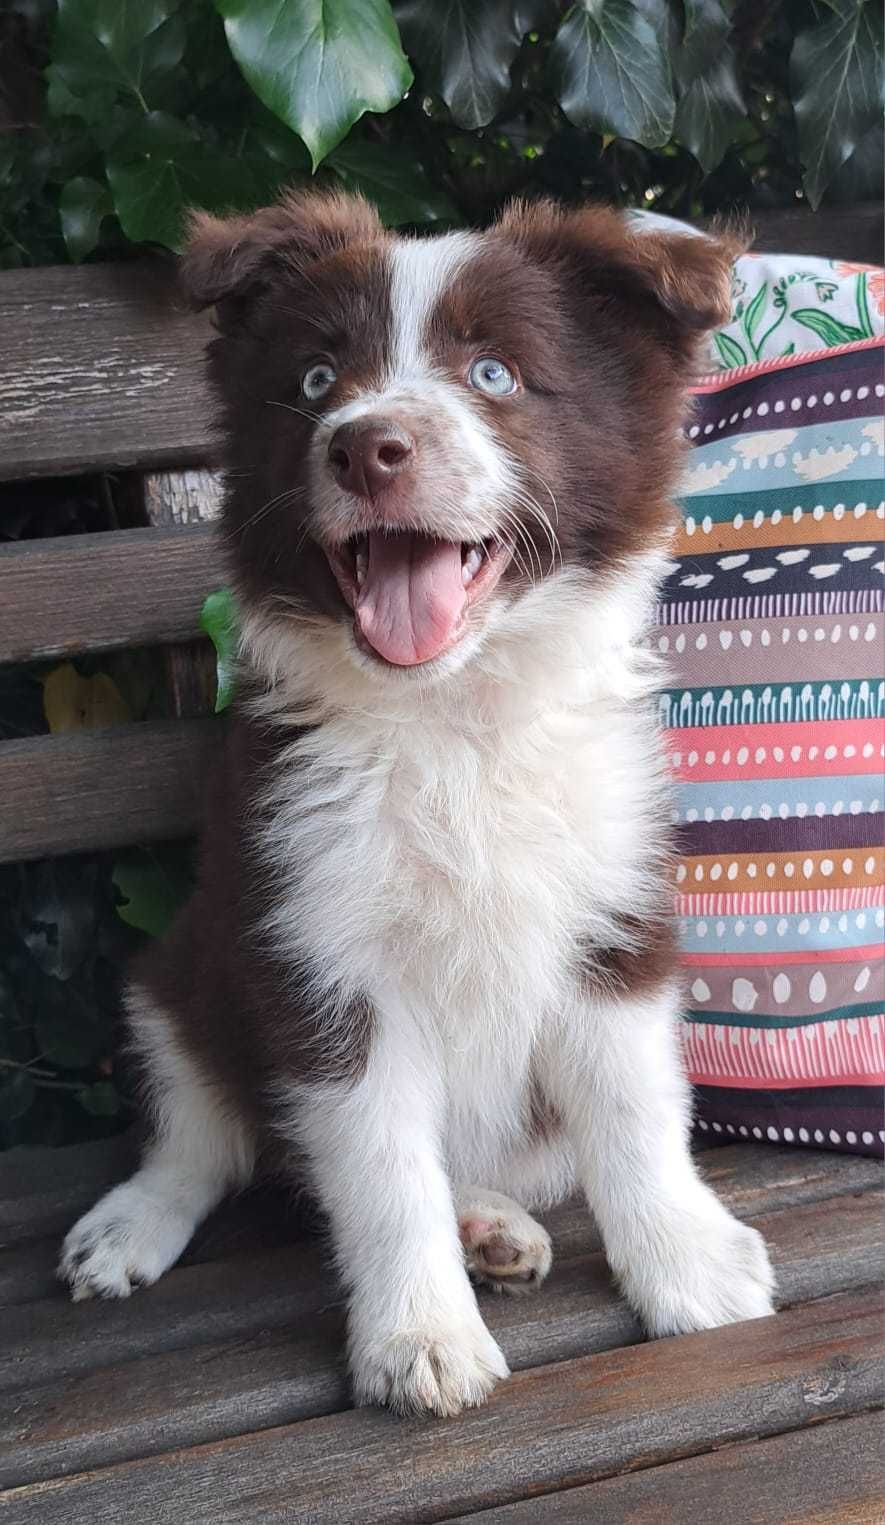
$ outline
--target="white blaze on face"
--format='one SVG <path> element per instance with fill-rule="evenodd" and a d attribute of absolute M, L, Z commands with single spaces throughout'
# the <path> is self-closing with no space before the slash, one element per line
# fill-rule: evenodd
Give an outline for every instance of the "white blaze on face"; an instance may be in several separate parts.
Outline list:
<path fill-rule="evenodd" d="M 430 239 L 401 239 L 394 243 L 390 253 L 392 334 L 385 390 L 399 389 L 410 384 L 425 382 L 434 370 L 428 344 L 430 318 L 441 297 L 482 244 L 480 235 L 468 232 L 458 232 Z"/>
<path fill-rule="evenodd" d="M 478 355 L 463 351 L 464 378 L 445 373 L 432 350 L 434 313 L 457 278 L 469 279 L 469 261 L 482 246 L 482 235 L 459 233 L 431 239 L 400 239 L 387 252 L 390 287 L 389 334 L 379 382 L 326 414 L 312 446 L 311 470 L 314 517 L 319 532 L 337 545 L 361 535 L 358 585 L 349 596 L 360 641 L 392 666 L 417 666 L 447 653 L 466 634 L 468 607 L 495 586 L 506 561 L 499 554 L 494 575 L 474 576 L 484 557 L 496 554 L 479 548 L 505 539 L 517 494 L 517 473 L 508 451 L 467 382 L 466 370 Z M 339 426 L 362 420 L 395 423 L 415 443 L 406 465 L 376 498 L 355 495 L 341 485 L 329 463 L 328 448 Z M 351 338 L 358 351 L 359 334 Z"/>
<path fill-rule="evenodd" d="M 356 528 L 357 502 L 337 485 L 325 459 L 331 432 L 344 423 L 371 417 L 396 421 L 416 438 L 417 452 L 413 478 L 415 523 L 441 537 L 468 543 L 489 538 L 502 532 L 501 512 L 511 507 L 519 479 L 505 445 L 483 416 L 465 382 L 457 382 L 439 370 L 429 344 L 432 314 L 446 292 L 482 246 L 482 234 L 458 232 L 431 238 L 402 238 L 393 242 L 387 254 L 390 274 L 390 329 L 385 370 L 380 386 L 365 391 L 325 415 L 325 427 L 317 432 L 312 449 L 312 474 L 316 521 L 320 531 L 334 538 L 350 535 Z"/>

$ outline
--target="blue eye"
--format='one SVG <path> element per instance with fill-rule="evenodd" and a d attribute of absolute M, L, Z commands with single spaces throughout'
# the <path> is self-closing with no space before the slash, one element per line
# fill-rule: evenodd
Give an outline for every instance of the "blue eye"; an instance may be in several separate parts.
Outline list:
<path fill-rule="evenodd" d="M 471 367 L 468 376 L 470 385 L 491 396 L 506 396 L 516 391 L 517 387 L 516 379 L 506 365 L 494 358 L 486 356 L 476 360 Z"/>
<path fill-rule="evenodd" d="M 305 374 L 302 380 L 302 390 L 305 397 L 310 401 L 318 400 L 325 396 L 333 387 L 337 378 L 334 368 L 327 362 L 319 362 L 311 367 Z"/>

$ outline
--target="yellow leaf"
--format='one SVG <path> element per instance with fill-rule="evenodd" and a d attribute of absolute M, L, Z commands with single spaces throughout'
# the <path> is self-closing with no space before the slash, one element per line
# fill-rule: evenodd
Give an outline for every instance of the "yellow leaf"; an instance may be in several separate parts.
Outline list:
<path fill-rule="evenodd" d="M 71 663 L 64 663 L 52 671 L 43 681 L 43 698 L 44 712 L 51 732 L 56 733 L 95 728 L 123 723 L 131 719 L 129 708 L 113 680 L 106 674 L 98 674 L 91 678 L 81 677 Z"/>

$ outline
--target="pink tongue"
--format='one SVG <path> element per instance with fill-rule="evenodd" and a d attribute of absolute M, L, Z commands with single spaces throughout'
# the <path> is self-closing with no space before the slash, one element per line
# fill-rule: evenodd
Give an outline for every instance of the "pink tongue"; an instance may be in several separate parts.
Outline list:
<path fill-rule="evenodd" d="M 439 541 L 417 533 L 400 533 L 388 536 L 374 531 L 368 535 L 368 569 L 355 606 L 356 621 L 364 638 L 387 662 L 403 666 L 416 665 L 432 659 L 452 643 L 461 622 L 467 598 L 462 579 L 461 543 Z"/>

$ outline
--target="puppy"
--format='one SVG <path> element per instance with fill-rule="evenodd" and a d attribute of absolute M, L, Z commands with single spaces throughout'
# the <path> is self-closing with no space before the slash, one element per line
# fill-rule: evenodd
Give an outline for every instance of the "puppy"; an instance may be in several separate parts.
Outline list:
<path fill-rule="evenodd" d="M 154 1137 L 135 1176 L 109 1193 L 66 1237 L 60 1269 L 75 1297 L 125 1296 L 175 1263 L 202 1218 L 272 1155 L 323 1204 L 349 1300 L 349 1355 L 356 1401 L 448 1415 L 482 1401 L 508 1369 L 480 1314 L 469 1276 L 510 1292 L 539 1286 L 551 1266 L 549 1236 L 529 1215 L 580 1188 L 598 1221 L 614 1276 L 653 1336 L 769 1314 L 773 1279 L 760 1235 L 735 1221 L 699 1177 L 689 1153 L 690 1100 L 676 1042 L 681 991 L 670 914 L 670 798 L 653 709 L 660 674 L 641 640 L 667 560 L 687 389 L 699 336 L 726 318 L 732 249 L 726 241 L 636 231 L 614 211 L 514 205 L 490 230 L 411 239 L 388 233 L 362 199 L 300 192 L 251 217 L 195 217 L 182 275 L 193 302 L 217 308 L 209 370 L 222 410 L 228 479 L 223 528 L 243 617 L 241 693 L 204 841 L 199 887 L 169 936 L 136 970 L 126 998 L 131 1034 L 146 1074 Z"/>

